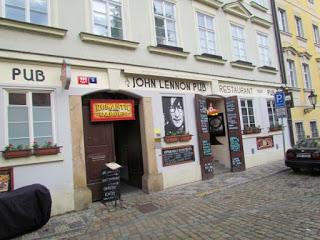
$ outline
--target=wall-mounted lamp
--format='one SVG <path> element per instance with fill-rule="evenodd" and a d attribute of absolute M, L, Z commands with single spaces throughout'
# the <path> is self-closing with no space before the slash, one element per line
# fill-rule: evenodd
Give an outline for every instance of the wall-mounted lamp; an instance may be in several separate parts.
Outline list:
<path fill-rule="evenodd" d="M 308 97 L 308 99 L 310 103 L 313 106 L 311 107 L 305 108 L 304 111 L 305 114 L 310 112 L 315 109 L 317 102 L 317 94 L 315 94 L 312 90 L 310 94 Z"/>

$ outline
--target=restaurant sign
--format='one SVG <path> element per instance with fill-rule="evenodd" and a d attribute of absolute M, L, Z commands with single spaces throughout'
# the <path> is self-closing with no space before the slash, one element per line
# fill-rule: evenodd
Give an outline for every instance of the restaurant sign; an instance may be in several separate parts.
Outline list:
<path fill-rule="evenodd" d="M 123 100 L 115 99 L 117 100 L 103 99 L 92 99 L 90 102 L 91 121 L 94 122 L 112 121 L 127 120 L 135 120 L 134 107 L 134 100 Z"/>

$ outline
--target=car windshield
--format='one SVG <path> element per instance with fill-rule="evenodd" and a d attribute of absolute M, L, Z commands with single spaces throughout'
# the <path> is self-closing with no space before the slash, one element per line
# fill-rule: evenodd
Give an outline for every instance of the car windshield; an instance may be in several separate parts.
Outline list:
<path fill-rule="evenodd" d="M 306 139 L 299 142 L 294 146 L 297 148 L 320 148 L 320 138 L 309 138 L 311 139 Z"/>

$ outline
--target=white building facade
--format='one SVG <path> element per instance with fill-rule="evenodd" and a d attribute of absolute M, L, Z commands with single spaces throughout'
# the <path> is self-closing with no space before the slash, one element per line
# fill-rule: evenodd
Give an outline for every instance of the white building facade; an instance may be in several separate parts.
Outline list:
<path fill-rule="evenodd" d="M 269 1 L 165 0 L 146 0 L 140 1 L 118 0 L 83 0 L 79 1 L 45 0 L 37 1 L 29 0 L 19 1 L 0 0 L 0 35 L 0 64 L 1 74 L 0 81 L 0 145 L 3 151 L 8 144 L 33 146 L 35 141 L 41 146 L 48 145 L 48 141 L 60 147 L 60 153 L 42 156 L 35 155 L 33 148 L 31 156 L 9 159 L 0 157 L 0 169 L 12 169 L 13 189 L 34 183 L 40 183 L 48 187 L 53 197 L 53 214 L 84 208 L 93 201 L 101 199 L 101 170 L 107 162 L 117 162 L 122 165 L 121 176 L 124 181 L 147 192 L 158 191 L 168 187 L 210 178 L 214 175 L 216 163 L 220 163 L 231 171 L 241 170 L 283 158 L 284 146 L 278 120 L 275 115 L 273 95 L 281 85 L 274 32 Z M 93 120 L 93 105 L 95 101 L 104 106 L 118 106 L 128 103 L 132 117 L 129 121 L 121 115 L 118 119 L 112 118 L 99 122 Z"/>

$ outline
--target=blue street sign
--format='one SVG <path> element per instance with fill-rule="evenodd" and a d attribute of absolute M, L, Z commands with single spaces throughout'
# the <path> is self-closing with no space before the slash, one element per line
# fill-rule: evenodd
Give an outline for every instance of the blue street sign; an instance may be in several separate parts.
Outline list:
<path fill-rule="evenodd" d="M 285 108 L 286 104 L 285 103 L 285 94 L 282 90 L 281 92 L 276 92 L 274 96 L 275 96 L 275 108 Z"/>

